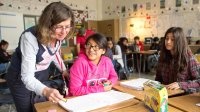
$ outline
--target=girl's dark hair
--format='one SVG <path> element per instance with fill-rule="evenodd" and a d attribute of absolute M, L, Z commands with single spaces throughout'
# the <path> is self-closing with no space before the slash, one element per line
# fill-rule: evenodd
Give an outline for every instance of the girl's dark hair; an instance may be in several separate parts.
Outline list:
<path fill-rule="evenodd" d="M 107 41 L 105 36 L 99 33 L 95 33 L 91 35 L 86 39 L 85 45 L 86 44 L 87 44 L 90 39 L 91 41 L 91 39 L 95 41 L 95 43 L 98 43 L 96 44 L 100 47 L 99 48 L 106 50 L 107 48 Z"/>
<path fill-rule="evenodd" d="M 139 36 L 135 36 L 134 39 L 135 40 L 140 40 L 140 37 Z"/>
<path fill-rule="evenodd" d="M 128 39 L 125 37 L 120 37 L 119 42 L 118 40 L 118 44 L 120 47 L 122 52 L 126 52 L 128 48 L 128 47 L 123 44 L 124 41 L 127 41 L 128 43 Z"/>
<path fill-rule="evenodd" d="M 174 79 L 171 80 L 176 80 L 177 78 L 177 74 L 183 70 L 187 65 L 187 60 L 188 62 L 187 55 L 189 50 L 190 52 L 190 48 L 188 46 L 187 41 L 182 28 L 178 27 L 172 27 L 168 29 L 165 34 L 164 38 L 164 42 L 162 42 L 160 56 L 159 62 L 167 65 L 173 60 L 174 62 L 174 66 L 175 70 L 173 74 L 174 75 Z M 174 38 L 174 54 L 172 55 L 169 50 L 167 50 L 165 46 L 165 42 L 166 36 L 170 33 L 172 33 Z"/>
<path fill-rule="evenodd" d="M 0 46 L 9 44 L 7 41 L 3 40 L 1 40 L 0 45 Z"/>
<path fill-rule="evenodd" d="M 159 41 L 159 38 L 158 37 L 154 37 L 153 40 L 153 42 L 155 42 Z"/>
<path fill-rule="evenodd" d="M 68 37 L 72 36 L 74 31 L 75 22 L 73 21 L 75 20 L 74 15 L 71 8 L 64 4 L 65 3 L 59 2 L 54 2 L 50 4 L 49 4 L 44 10 L 41 15 L 37 26 L 37 33 L 39 42 L 45 45 L 47 45 L 49 42 L 51 37 L 50 36 L 50 32 L 52 32 L 53 28 L 53 26 L 57 24 L 66 20 L 71 19 L 71 27 L 72 27 L 68 35 L 66 36 Z"/>
<path fill-rule="evenodd" d="M 113 37 L 106 37 L 108 43 L 108 41 L 111 41 L 113 45 L 113 47 L 111 49 L 114 55 L 116 54 L 115 48 L 115 44 L 112 38 Z"/>

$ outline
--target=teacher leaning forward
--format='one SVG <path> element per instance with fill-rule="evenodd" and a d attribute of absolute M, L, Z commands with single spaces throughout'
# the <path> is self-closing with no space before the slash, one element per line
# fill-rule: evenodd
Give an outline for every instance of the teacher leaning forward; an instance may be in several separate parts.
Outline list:
<path fill-rule="evenodd" d="M 11 65 L 6 76 L 6 79 L 12 95 L 14 99 L 15 105 L 18 112 L 33 112 L 33 106 L 31 98 L 33 91 L 38 95 L 45 96 L 49 99 L 48 100 L 56 103 L 60 100 L 63 100 L 63 96 L 59 92 L 58 90 L 45 86 L 42 82 L 49 79 L 48 78 L 49 73 L 48 68 L 52 60 L 55 64 L 63 74 L 63 75 L 67 77 L 67 72 L 63 62 L 59 53 L 62 42 L 66 37 L 70 37 L 74 30 L 74 16 L 72 10 L 66 5 L 60 2 L 53 2 L 46 7 L 42 13 L 42 14 L 37 25 L 26 30 L 22 33 L 19 42 L 18 46 L 15 51 L 12 57 Z M 59 59 L 62 63 L 59 66 Z"/>

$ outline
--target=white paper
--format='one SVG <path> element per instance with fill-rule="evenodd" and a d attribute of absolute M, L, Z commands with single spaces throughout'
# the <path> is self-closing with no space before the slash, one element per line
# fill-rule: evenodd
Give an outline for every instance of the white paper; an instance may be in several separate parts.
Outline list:
<path fill-rule="evenodd" d="M 144 88 L 143 84 L 147 81 L 151 80 L 149 79 L 140 78 L 131 80 L 128 81 L 120 82 L 120 85 L 126 87 L 133 89 L 139 90 L 143 90 Z M 159 83 L 157 81 L 154 82 Z"/>
<path fill-rule="evenodd" d="M 112 91 L 114 90 L 107 92 L 96 93 L 92 93 L 87 95 L 77 97 L 70 99 L 67 100 L 67 102 L 60 101 L 59 103 L 62 107 L 71 112 L 84 112 L 89 111 L 103 107 L 114 104 L 119 103 L 123 101 L 125 101 L 135 97 L 135 96 L 129 94 L 116 91 Z"/>

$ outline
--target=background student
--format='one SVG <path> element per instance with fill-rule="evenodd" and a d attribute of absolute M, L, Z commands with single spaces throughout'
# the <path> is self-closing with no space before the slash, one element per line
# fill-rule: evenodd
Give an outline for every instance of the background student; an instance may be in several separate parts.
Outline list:
<path fill-rule="evenodd" d="M 18 112 L 33 112 L 32 96 L 32 92 L 34 92 L 38 95 L 45 96 L 47 97 L 49 101 L 56 103 L 61 100 L 64 100 L 62 95 L 60 94 L 58 90 L 45 86 L 42 81 L 48 80 L 49 73 L 48 68 L 52 60 L 55 64 L 63 74 L 63 75 L 67 77 L 67 72 L 64 64 L 59 53 L 62 41 L 66 38 L 70 37 L 73 33 L 74 23 L 74 16 L 72 10 L 62 2 L 53 2 L 46 7 L 42 13 L 40 17 L 38 25 L 24 31 L 20 37 L 19 44 L 14 53 L 12 57 L 11 65 L 6 76 L 7 81 L 13 97 L 14 99 L 15 105 Z"/>
<path fill-rule="evenodd" d="M 7 72 L 8 64 L 9 66 L 10 57 L 11 57 L 8 53 L 7 51 L 6 53 L 7 47 L 8 49 L 9 43 L 7 41 L 3 40 L 1 40 L 0 45 L 0 74 L 6 73 Z"/>
<path fill-rule="evenodd" d="M 113 60 L 115 60 L 119 63 L 121 63 L 119 64 L 123 67 L 121 68 L 124 68 L 124 65 L 122 57 L 122 53 L 121 49 L 119 45 L 115 45 L 112 39 L 112 37 L 105 37 L 107 38 L 107 42 L 108 48 L 110 48 L 112 50 L 113 56 Z"/>
<path fill-rule="evenodd" d="M 109 91 L 111 90 L 113 85 L 115 85 L 118 79 L 118 78 L 111 60 L 103 54 L 106 52 L 107 47 L 107 43 L 106 38 L 102 35 L 98 33 L 95 33 L 87 38 L 85 46 L 85 53 L 80 54 L 78 58 L 73 65 L 70 70 L 70 78 L 69 91 L 71 95 L 76 96 L 83 95 L 91 93 L 95 93 L 100 92 Z"/>
<path fill-rule="evenodd" d="M 157 68 L 156 77 L 155 79 L 163 84 L 167 85 L 168 90 L 169 89 L 178 89 L 180 88 L 184 90 L 189 93 L 196 92 L 200 91 L 200 65 L 192 53 L 189 47 L 185 36 L 184 35 L 182 28 L 178 27 L 172 27 L 167 30 L 165 34 L 164 41 L 162 44 L 161 49 L 159 61 Z"/>
<path fill-rule="evenodd" d="M 85 42 L 88 36 L 92 35 L 93 34 L 95 33 L 91 30 L 87 29 L 86 29 L 83 27 L 79 29 L 77 35 L 76 40 L 77 38 L 77 45 L 76 46 L 77 50 L 77 54 L 82 53 L 84 53 L 85 47 Z"/>

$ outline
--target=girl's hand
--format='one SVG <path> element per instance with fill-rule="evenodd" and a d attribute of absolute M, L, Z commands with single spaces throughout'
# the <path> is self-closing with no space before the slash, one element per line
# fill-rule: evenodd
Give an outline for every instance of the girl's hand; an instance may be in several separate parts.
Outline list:
<path fill-rule="evenodd" d="M 108 86 L 104 86 L 104 91 L 110 91 L 112 89 L 112 85 L 106 85 Z"/>
<path fill-rule="evenodd" d="M 110 91 L 112 89 L 112 85 L 110 80 L 108 80 L 104 82 L 103 81 L 104 91 Z"/>
<path fill-rule="evenodd" d="M 58 90 L 52 88 L 46 87 L 45 87 L 43 91 L 43 95 L 47 97 L 49 101 L 53 102 L 54 103 L 58 103 L 60 100 L 64 100 L 63 96 L 60 94 Z"/>
<path fill-rule="evenodd" d="M 178 83 L 177 82 L 173 82 L 175 83 L 172 83 L 166 86 L 167 89 L 173 90 L 180 89 L 180 87 Z"/>

